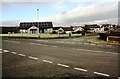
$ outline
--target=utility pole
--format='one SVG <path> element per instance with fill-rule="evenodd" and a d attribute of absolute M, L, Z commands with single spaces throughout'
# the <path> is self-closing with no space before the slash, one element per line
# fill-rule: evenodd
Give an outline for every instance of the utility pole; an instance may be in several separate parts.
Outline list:
<path fill-rule="evenodd" d="M 39 9 L 37 9 L 37 13 L 38 23 L 38 37 L 40 37 L 40 33 L 39 22 Z"/>

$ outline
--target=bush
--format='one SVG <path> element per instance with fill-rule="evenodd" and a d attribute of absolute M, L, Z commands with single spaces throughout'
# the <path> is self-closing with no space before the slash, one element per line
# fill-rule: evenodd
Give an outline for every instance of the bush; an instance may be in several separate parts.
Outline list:
<path fill-rule="evenodd" d="M 106 42 L 108 34 L 104 33 L 99 33 L 100 39 L 105 40 Z"/>

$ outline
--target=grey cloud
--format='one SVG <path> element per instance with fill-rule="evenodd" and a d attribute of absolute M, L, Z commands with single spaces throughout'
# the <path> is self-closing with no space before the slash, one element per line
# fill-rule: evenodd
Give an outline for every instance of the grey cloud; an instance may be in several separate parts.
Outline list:
<path fill-rule="evenodd" d="M 0 26 L 18 26 L 20 22 L 19 20 L 14 20 L 10 21 L 1 21 L 2 25 L 1 23 Z"/>
<path fill-rule="evenodd" d="M 109 3 L 111 4 L 106 3 L 108 4 L 104 4 L 103 6 L 103 4 L 100 6 L 96 5 L 92 8 L 85 9 L 84 12 L 80 12 L 82 11 L 79 9 L 77 9 L 76 13 L 73 11 L 69 12 L 71 13 L 66 14 L 66 13 L 62 15 L 55 18 L 56 20 L 54 22 L 55 24 L 59 24 L 66 25 L 64 24 L 68 25 L 70 24 L 70 25 L 75 23 L 75 24 L 79 23 L 77 24 L 82 23 L 87 23 L 96 21 L 101 20 L 110 20 L 109 23 L 113 23 L 114 21 L 110 19 L 117 18 L 118 16 L 118 12 L 117 3 L 113 4 Z"/>

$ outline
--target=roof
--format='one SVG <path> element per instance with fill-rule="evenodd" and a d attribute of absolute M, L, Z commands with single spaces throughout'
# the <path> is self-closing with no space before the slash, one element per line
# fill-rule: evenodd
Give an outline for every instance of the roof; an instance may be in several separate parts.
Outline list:
<path fill-rule="evenodd" d="M 93 25 L 85 25 L 85 28 L 100 28 L 100 26 L 96 24 L 91 24 Z"/>
<path fill-rule="evenodd" d="M 73 30 L 72 27 L 53 27 L 53 30 L 59 30 L 61 28 L 65 31 L 72 31 Z"/>
<path fill-rule="evenodd" d="M 106 27 L 110 26 L 110 24 L 102 24 L 102 27 Z"/>
<path fill-rule="evenodd" d="M 1 30 L 3 31 L 1 32 L 0 33 L 6 33 L 11 32 L 15 32 L 15 33 L 19 31 L 19 28 L 17 27 L 0 27 L 0 31 Z"/>
<path fill-rule="evenodd" d="M 39 25 L 39 28 L 53 28 L 53 26 L 52 22 L 21 22 L 19 26 L 19 29 L 28 29 L 32 26 L 34 26 L 38 27 Z"/>

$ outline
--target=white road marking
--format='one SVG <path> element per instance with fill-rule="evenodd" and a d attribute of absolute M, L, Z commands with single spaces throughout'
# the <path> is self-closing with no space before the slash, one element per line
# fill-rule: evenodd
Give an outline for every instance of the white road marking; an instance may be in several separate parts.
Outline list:
<path fill-rule="evenodd" d="M 61 64 L 59 63 L 56 65 L 68 68 L 70 67 L 67 65 Z"/>
<path fill-rule="evenodd" d="M 117 53 L 109 52 L 105 52 L 105 53 L 114 54 L 119 54 Z"/>
<path fill-rule="evenodd" d="M 18 54 L 15 52 L 10 52 L 13 54 Z"/>
<path fill-rule="evenodd" d="M 104 53 L 115 54 L 119 54 L 115 52 L 111 52 L 99 51 L 92 50 L 82 49 L 77 49 L 75 50 L 87 51 L 96 52 L 100 53 Z"/>
<path fill-rule="evenodd" d="M 94 74 L 106 76 L 108 76 L 110 75 L 102 73 L 96 72 L 94 72 Z"/>
<path fill-rule="evenodd" d="M 1 52 L 3 50 L 1 49 L 0 49 Z"/>
<path fill-rule="evenodd" d="M 28 57 L 31 59 L 38 60 L 38 58 L 31 56 Z"/>
<path fill-rule="evenodd" d="M 53 47 L 59 47 L 57 46 L 50 46 Z"/>
<path fill-rule="evenodd" d="M 10 52 L 7 50 L 2 50 L 5 52 Z"/>
<path fill-rule="evenodd" d="M 17 54 L 24 57 L 27 55 L 21 54 Z"/>
<path fill-rule="evenodd" d="M 45 60 L 42 60 L 43 62 L 50 63 L 50 64 L 54 62 L 46 60 Z"/>
<path fill-rule="evenodd" d="M 73 68 L 76 70 L 87 72 L 87 70 L 86 69 L 78 68 Z"/>
<path fill-rule="evenodd" d="M 2 53 L 1 50 L 0 53 Z"/>
<path fill-rule="evenodd" d="M 3 41 L 14 43 L 21 43 L 19 41 L 15 41 L 5 40 Z"/>

